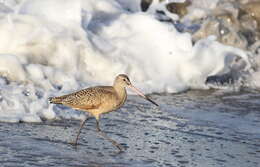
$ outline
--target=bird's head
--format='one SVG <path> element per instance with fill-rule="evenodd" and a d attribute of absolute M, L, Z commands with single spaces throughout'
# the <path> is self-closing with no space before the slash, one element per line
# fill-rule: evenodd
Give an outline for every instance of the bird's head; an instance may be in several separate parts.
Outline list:
<path fill-rule="evenodd" d="M 116 78 L 114 82 L 114 85 L 118 85 L 125 88 L 131 85 L 132 85 L 130 81 L 130 80 L 127 75 L 123 74 L 119 74 Z"/>
<path fill-rule="evenodd" d="M 146 96 L 140 91 L 131 84 L 129 77 L 125 74 L 119 74 L 116 78 L 114 82 L 114 86 L 119 86 L 125 88 L 129 88 L 131 89 L 140 96 L 154 104 L 154 105 L 159 106 L 159 105 L 152 100 L 150 98 Z"/>

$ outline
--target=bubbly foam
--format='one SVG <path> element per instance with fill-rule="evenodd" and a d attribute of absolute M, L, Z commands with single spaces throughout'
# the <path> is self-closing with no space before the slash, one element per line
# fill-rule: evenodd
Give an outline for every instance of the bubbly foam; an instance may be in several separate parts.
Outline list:
<path fill-rule="evenodd" d="M 81 88 L 98 84 L 110 85 L 117 74 L 124 73 L 128 74 L 133 83 L 146 93 L 157 92 L 179 92 L 193 88 L 207 89 L 208 87 L 205 83 L 207 77 L 229 71 L 231 63 L 235 57 L 241 57 L 247 64 L 246 69 L 251 68 L 246 52 L 239 49 L 223 45 L 215 41 L 213 37 L 203 39 L 192 45 L 191 34 L 178 32 L 173 25 L 158 21 L 152 12 L 142 13 L 138 7 L 139 1 L 103 0 L 76 1 L 64 0 L 26 0 L 19 4 L 17 0 L 5 5 L 10 8 L 9 12 L 2 11 L 0 15 L 0 73 L 1 77 L 0 88 L 0 121 L 15 122 L 19 121 L 32 122 L 38 122 L 44 119 L 56 119 L 62 117 L 79 119 L 83 117 L 76 112 L 70 110 L 64 115 L 56 108 L 48 104 L 47 97 L 61 95 Z"/>

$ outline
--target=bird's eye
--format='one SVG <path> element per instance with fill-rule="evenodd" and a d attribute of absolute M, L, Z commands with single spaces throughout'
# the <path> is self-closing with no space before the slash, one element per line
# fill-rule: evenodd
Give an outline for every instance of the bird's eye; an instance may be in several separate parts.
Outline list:
<path fill-rule="evenodd" d="M 126 79 L 123 79 L 123 81 L 126 81 Z"/>

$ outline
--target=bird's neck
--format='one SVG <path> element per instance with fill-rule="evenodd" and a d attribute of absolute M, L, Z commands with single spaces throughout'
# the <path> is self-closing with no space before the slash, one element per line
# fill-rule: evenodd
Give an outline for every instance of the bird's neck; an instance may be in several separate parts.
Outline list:
<path fill-rule="evenodd" d="M 126 91 L 125 87 L 124 87 L 120 85 L 114 84 L 113 86 L 120 100 L 125 100 L 126 96 Z"/>

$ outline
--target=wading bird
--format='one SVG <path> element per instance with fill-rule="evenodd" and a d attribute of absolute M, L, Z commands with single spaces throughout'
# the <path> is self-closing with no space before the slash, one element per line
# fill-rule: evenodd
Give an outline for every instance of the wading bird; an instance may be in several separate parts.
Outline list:
<path fill-rule="evenodd" d="M 118 109 L 123 105 L 126 100 L 127 96 L 126 87 L 130 88 L 134 91 L 140 96 L 157 106 L 159 105 L 146 96 L 133 86 L 130 81 L 127 75 L 121 74 L 115 78 L 113 86 L 100 86 L 92 87 L 75 92 L 70 94 L 57 97 L 50 97 L 49 99 L 50 103 L 61 104 L 72 108 L 90 113 L 91 115 L 95 117 L 96 121 L 97 130 L 101 136 L 109 141 L 121 151 L 123 150 L 122 146 L 115 141 L 110 138 L 103 132 L 101 130 L 99 126 L 99 119 L 101 114 L 108 113 L 114 111 Z M 87 117 L 81 121 L 80 127 L 75 140 L 72 144 L 77 145 L 78 139 L 82 128 L 85 123 L 89 117 Z"/>

